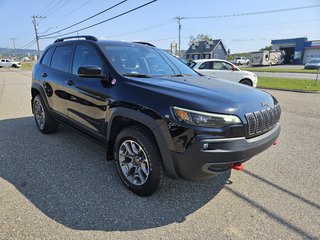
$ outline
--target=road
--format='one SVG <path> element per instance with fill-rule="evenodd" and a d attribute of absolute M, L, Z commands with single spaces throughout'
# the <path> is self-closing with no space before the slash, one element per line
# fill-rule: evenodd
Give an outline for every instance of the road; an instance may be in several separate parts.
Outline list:
<path fill-rule="evenodd" d="M 317 74 L 303 73 L 283 73 L 265 72 L 254 72 L 258 77 L 262 77 L 260 76 L 267 77 L 284 78 L 304 79 L 314 80 L 316 80 L 316 78 Z M 320 79 L 320 76 L 319 77 Z"/>
<path fill-rule="evenodd" d="M 166 178 L 162 189 L 150 198 L 141 198 L 131 193 L 121 184 L 112 162 L 106 162 L 104 148 L 64 126 L 57 133 L 50 135 L 43 135 L 36 129 L 30 108 L 30 72 L 0 70 L 0 239 L 164 239 L 320 239 L 320 196 L 319 191 L 320 173 L 320 131 L 320 94 L 309 94 L 274 91 L 270 91 L 282 104 L 282 131 L 279 145 L 274 146 L 246 163 L 244 171 L 233 171 L 231 175 L 225 174 L 210 180 L 198 182 L 191 182 Z"/>

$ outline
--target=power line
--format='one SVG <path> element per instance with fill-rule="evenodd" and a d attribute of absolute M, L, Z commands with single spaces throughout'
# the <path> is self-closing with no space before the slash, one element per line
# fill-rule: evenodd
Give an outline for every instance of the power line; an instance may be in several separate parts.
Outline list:
<path fill-rule="evenodd" d="M 311 8 L 320 7 L 320 4 L 315 4 L 317 5 L 313 5 L 298 7 L 282 9 L 269 10 L 263 11 L 254 12 L 244 13 L 231 14 L 223 15 L 210 16 L 198 17 L 185 17 L 177 16 L 176 19 L 178 20 L 179 34 L 179 55 L 180 53 L 180 44 L 181 36 L 180 38 L 181 30 L 181 20 L 184 19 L 188 19 L 186 20 L 193 19 L 206 19 L 210 18 L 215 19 L 223 18 L 238 17 L 248 16 L 253 15 L 266 14 L 283 12 L 288 11 L 293 11 L 298 10 Z"/>
<path fill-rule="evenodd" d="M 43 39 L 48 39 L 55 38 L 67 35 L 74 33 L 75 33 L 91 28 L 104 23 L 120 17 L 121 16 L 125 15 L 129 13 L 144 7 L 152 3 L 157 1 L 158 0 L 153 0 L 137 7 L 122 13 L 110 18 L 103 21 L 99 22 L 95 24 L 89 25 L 91 26 L 86 27 L 70 32 L 64 34 L 51 37 L 47 37 L 39 36 Z M 56 31 L 59 32 L 61 31 Z"/>
<path fill-rule="evenodd" d="M 99 15 L 100 15 L 105 12 L 110 10 L 122 4 L 128 0 L 124 0 L 120 2 L 100 12 L 85 19 L 69 26 L 62 29 L 58 31 L 53 32 L 48 34 L 43 35 L 40 37 L 44 37 L 51 36 L 52 35 L 68 29 L 80 24 Z"/>
<path fill-rule="evenodd" d="M 155 28 L 164 26 L 173 22 L 173 19 L 172 19 L 159 23 L 143 28 L 133 31 L 125 33 L 109 36 L 108 37 L 110 38 L 122 36 L 129 35 L 141 32 L 151 30 L 149 29 L 153 29 Z"/>
<path fill-rule="evenodd" d="M 63 0 L 60 0 L 54 4 L 51 9 L 48 10 L 42 13 L 43 14 L 48 14 L 58 6 Z"/>
<path fill-rule="evenodd" d="M 58 7 L 54 10 L 53 10 L 50 12 L 45 15 L 48 16 L 49 16 L 53 14 L 62 8 L 69 3 L 70 3 L 70 0 L 67 0 L 65 3 Z"/>
<path fill-rule="evenodd" d="M 82 8 L 94 0 L 89 0 L 87 1 L 73 10 L 69 12 L 61 17 L 60 17 L 56 20 L 48 24 L 49 26 L 66 18 L 75 13 Z"/>
<path fill-rule="evenodd" d="M 28 44 L 20 48 L 21 49 L 26 49 L 30 47 L 35 43 L 36 43 L 36 39 L 35 39 Z"/>
<path fill-rule="evenodd" d="M 42 9 L 44 10 L 40 11 L 38 15 L 44 14 L 42 13 L 44 12 L 57 0 L 53 0 L 51 1 L 50 1 L 48 5 L 44 8 Z"/>
<path fill-rule="evenodd" d="M 245 13 L 241 13 L 224 15 L 209 16 L 199 17 L 184 17 L 184 19 L 198 19 L 215 18 L 222 18 L 235 17 L 239 17 L 252 15 L 267 14 L 272 13 L 276 13 L 288 11 L 293 11 L 298 10 L 311 8 L 320 7 L 320 4 L 316 4 L 318 5 L 313 5 L 298 7 L 282 9 L 270 10 L 254 12 Z"/>

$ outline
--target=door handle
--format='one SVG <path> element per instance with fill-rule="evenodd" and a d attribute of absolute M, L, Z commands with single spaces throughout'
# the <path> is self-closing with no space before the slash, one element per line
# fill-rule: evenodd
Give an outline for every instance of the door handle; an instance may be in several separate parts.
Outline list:
<path fill-rule="evenodd" d="M 48 76 L 47 73 L 42 73 L 41 76 L 43 77 L 47 77 Z"/>
<path fill-rule="evenodd" d="M 65 83 L 70 86 L 74 85 L 74 82 L 71 80 L 66 80 Z"/>

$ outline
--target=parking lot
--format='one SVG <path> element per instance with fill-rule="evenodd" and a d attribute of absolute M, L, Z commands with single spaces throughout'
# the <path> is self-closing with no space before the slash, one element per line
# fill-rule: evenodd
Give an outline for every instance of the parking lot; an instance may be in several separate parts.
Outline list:
<path fill-rule="evenodd" d="M 62 126 L 54 135 L 43 135 L 36 128 L 31 112 L 30 96 L 31 72 L 19 70 L 0 69 L 0 239 L 320 239 L 320 193 L 319 189 L 320 173 L 320 94 L 295 93 L 282 91 L 268 91 L 278 99 L 282 107 L 280 143 L 252 159 L 244 165 L 244 171 L 234 171 L 206 181 L 191 182 L 166 178 L 162 189 L 152 197 L 144 198 L 136 196 L 125 188 L 118 178 L 112 162 L 105 161 L 105 152 L 103 147 L 72 130 Z"/>

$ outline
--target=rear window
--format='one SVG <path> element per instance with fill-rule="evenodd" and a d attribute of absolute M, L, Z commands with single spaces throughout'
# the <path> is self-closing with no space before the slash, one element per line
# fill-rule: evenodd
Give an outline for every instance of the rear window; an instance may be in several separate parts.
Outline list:
<path fill-rule="evenodd" d="M 51 48 L 47 50 L 43 58 L 42 59 L 41 63 L 47 66 L 50 66 L 50 62 L 52 55 L 52 54 L 54 50 L 54 48 Z"/>
<path fill-rule="evenodd" d="M 51 63 L 51 67 L 54 69 L 59 70 L 65 72 L 69 72 L 70 68 L 72 54 L 73 46 L 68 45 L 70 46 L 65 46 L 57 47 L 54 52 L 52 58 Z"/>

